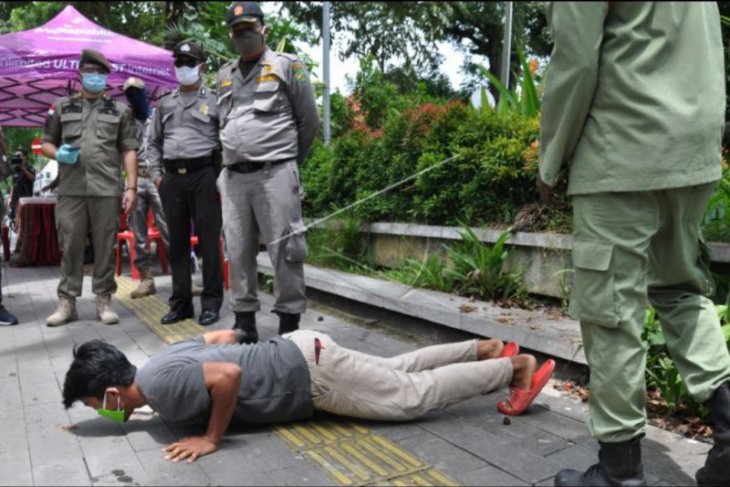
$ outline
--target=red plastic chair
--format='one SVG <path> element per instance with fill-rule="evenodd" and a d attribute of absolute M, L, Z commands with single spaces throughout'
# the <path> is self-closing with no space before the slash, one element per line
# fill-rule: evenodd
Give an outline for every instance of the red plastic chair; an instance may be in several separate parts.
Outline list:
<path fill-rule="evenodd" d="M 122 266 L 121 255 L 121 243 L 126 243 L 129 253 L 131 274 L 132 280 L 139 280 L 141 277 L 139 270 L 135 264 L 136 254 L 134 246 L 135 240 L 133 232 L 129 228 L 127 222 L 127 215 L 123 211 L 120 221 L 120 230 L 117 235 L 116 262 L 116 275 L 120 275 Z M 168 265 L 167 252 L 158 229 L 153 224 L 153 219 L 151 209 L 148 214 L 148 232 L 147 249 L 149 252 L 151 241 L 156 240 L 157 253 L 163 272 L 168 272 Z"/>
<path fill-rule="evenodd" d="M 219 241 L 219 245 L 221 264 L 222 271 L 225 290 L 230 290 L 229 273 L 229 265 L 228 260 L 225 255 L 224 247 L 225 243 L 222 235 Z M 199 240 L 197 235 L 191 235 L 191 248 L 195 248 L 199 244 Z"/>

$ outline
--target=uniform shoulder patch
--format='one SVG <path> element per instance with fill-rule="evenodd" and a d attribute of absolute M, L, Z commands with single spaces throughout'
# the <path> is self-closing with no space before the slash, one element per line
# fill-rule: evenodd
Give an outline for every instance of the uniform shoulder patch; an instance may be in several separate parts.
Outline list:
<path fill-rule="evenodd" d="M 299 62 L 294 62 L 291 67 L 294 80 L 300 82 L 304 82 L 307 80 L 306 71 L 303 63 Z"/>

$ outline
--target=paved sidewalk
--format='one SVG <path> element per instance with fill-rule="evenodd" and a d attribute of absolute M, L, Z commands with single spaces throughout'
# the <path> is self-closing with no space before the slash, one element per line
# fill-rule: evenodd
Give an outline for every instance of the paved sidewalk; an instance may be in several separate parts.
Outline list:
<path fill-rule="evenodd" d="M 137 413 L 123 427 L 112 423 L 79 404 L 65 412 L 61 403 L 61 389 L 74 344 L 101 337 L 119 347 L 138 367 L 167 343 L 116 298 L 114 304 L 122 323 L 108 327 L 96 321 L 89 276 L 84 279 L 84 295 L 78 301 L 80 320 L 59 328 L 45 327 L 45 318 L 55 309 L 58 268 L 12 268 L 3 266 L 4 305 L 22 321 L 17 327 L 0 327 L 0 432 L 0 485 L 421 485 L 453 483 L 467 485 L 552 485 L 553 474 L 562 467 L 586 468 L 595 461 L 597 445 L 588 436 L 583 423 L 587 406 L 563 396 L 548 385 L 529 412 L 505 425 L 494 405 L 505 397 L 505 391 L 479 397 L 413 422 L 397 424 L 348 420 L 326 416 L 311 422 L 275 427 L 235 427 L 227 434 L 220 450 L 189 465 L 165 462 L 160 448 L 180 437 L 198 432 L 197 427 L 168 425 L 149 410 Z M 695 473 L 710 446 L 650 427 L 644 443 L 645 466 L 650 485 L 693 485 Z M 303 318 L 302 328 L 323 330 L 345 347 L 386 356 L 408 351 L 421 346 L 373 326 L 358 327 L 313 304 Z M 277 317 L 270 313 L 272 298 L 263 294 L 264 307 L 258 317 L 262 339 L 275 335 Z M 157 277 L 158 297 L 145 298 L 148 314 L 164 308 L 170 291 L 170 277 Z M 233 316 L 225 303 L 221 321 L 210 329 L 229 328 Z M 196 298 L 196 313 L 201 310 Z"/>

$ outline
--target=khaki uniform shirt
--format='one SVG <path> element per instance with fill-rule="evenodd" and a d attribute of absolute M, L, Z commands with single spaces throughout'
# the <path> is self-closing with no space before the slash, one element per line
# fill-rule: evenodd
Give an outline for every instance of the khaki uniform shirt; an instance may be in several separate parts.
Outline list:
<path fill-rule="evenodd" d="M 59 163 L 59 177 L 58 196 L 120 196 L 122 192 L 121 172 L 122 168 L 122 152 L 138 149 L 135 128 L 130 110 L 126 105 L 105 95 L 93 100 L 84 99 L 79 93 L 75 95 L 59 98 L 50 108 L 41 142 L 53 143 L 57 148 L 64 144 L 73 144 L 81 147 L 77 162 L 72 165 Z"/>
<path fill-rule="evenodd" d="M 221 118 L 221 139 L 223 150 L 223 165 L 229 165 L 241 162 L 271 162 L 292 159 L 302 162 L 306 156 L 319 128 L 319 119 L 309 76 L 303 64 L 291 55 L 275 52 L 267 48 L 257 64 L 244 79 L 239 68 L 239 59 L 222 66 L 218 74 L 216 83 L 217 101 Z"/>
<path fill-rule="evenodd" d="M 580 194 L 619 191 L 643 191 L 695 185 L 713 181 L 721 178 L 721 142 L 724 129 L 725 101 L 725 73 L 719 13 L 715 2 L 610 2 L 570 2 L 550 2 L 546 12 L 555 45 L 546 74 L 541 125 L 541 150 L 540 177 L 553 186 L 562 167 L 569 166 L 569 194 Z"/>
<path fill-rule="evenodd" d="M 163 174 L 162 159 L 190 159 L 211 155 L 218 148 L 219 120 L 215 97 L 211 90 L 202 85 L 196 93 L 184 94 L 177 89 L 159 100 L 153 115 L 148 134 L 147 160 L 153 180 Z"/>

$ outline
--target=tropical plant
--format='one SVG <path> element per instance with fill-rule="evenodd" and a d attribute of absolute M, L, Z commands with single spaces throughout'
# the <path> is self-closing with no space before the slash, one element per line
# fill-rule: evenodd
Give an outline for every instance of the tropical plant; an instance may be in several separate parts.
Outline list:
<path fill-rule="evenodd" d="M 534 117 L 538 115 L 541 108 L 541 102 L 532 69 L 525 57 L 522 48 L 517 48 L 518 55 L 522 69 L 522 74 L 518 77 L 520 89 L 519 93 L 516 89 L 511 89 L 503 84 L 501 80 L 486 68 L 480 65 L 476 65 L 478 70 L 488 79 L 490 83 L 496 87 L 500 95 L 496 108 L 499 113 L 503 113 L 507 111 L 512 111 L 517 112 L 527 117 Z M 482 104 L 482 108 L 490 106 L 486 103 L 486 91 L 483 87 L 481 92 Z"/>
<path fill-rule="evenodd" d="M 465 226 L 460 234 L 463 241 L 447 247 L 447 257 L 452 266 L 446 270 L 446 274 L 454 279 L 456 287 L 460 294 L 491 300 L 515 300 L 524 304 L 527 294 L 522 283 L 522 273 L 507 270 L 507 259 L 510 251 L 506 245 L 511 235 L 511 229 L 505 230 L 493 245 L 486 244 L 479 239 L 471 228 Z"/>

